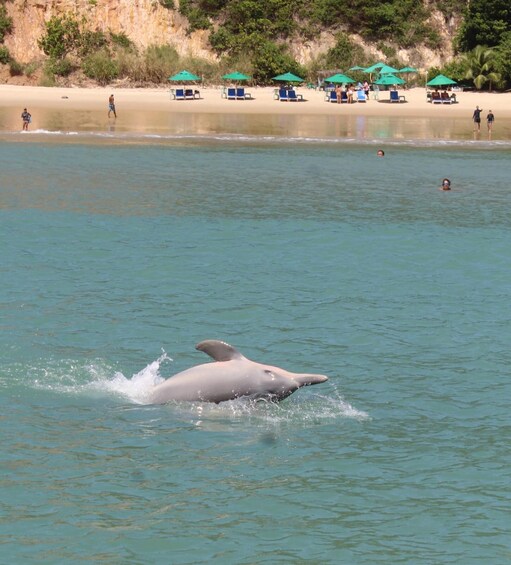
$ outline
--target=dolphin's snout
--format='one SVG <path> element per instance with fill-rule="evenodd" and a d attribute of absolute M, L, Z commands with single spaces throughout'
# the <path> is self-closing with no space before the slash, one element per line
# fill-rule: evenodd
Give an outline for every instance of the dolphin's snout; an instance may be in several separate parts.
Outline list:
<path fill-rule="evenodd" d="M 301 388 L 301 386 L 309 386 L 326 382 L 328 379 L 328 377 L 324 375 L 308 374 L 303 375 L 295 375 L 294 378 L 299 384 Z"/>

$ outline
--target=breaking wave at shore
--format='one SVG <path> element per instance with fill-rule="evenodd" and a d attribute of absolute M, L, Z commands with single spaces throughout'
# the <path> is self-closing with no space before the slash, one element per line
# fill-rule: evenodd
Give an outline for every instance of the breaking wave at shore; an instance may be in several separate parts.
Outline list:
<path fill-rule="evenodd" d="M 394 139 L 390 138 L 370 139 L 363 139 L 355 137 L 332 137 L 257 135 L 235 134 L 231 133 L 206 135 L 200 134 L 163 134 L 134 132 L 70 131 L 39 129 L 25 132 L 0 131 L 0 140 L 9 141 L 25 140 L 36 141 L 48 141 L 52 139 L 73 138 L 80 143 L 91 143 L 106 142 L 124 144 L 202 144 L 229 144 L 264 145 L 281 144 L 292 145 L 296 144 L 305 145 L 349 145 L 375 147 L 379 146 L 439 148 L 437 147 L 472 149 L 493 149 L 498 148 L 507 149 L 511 148 L 511 140 L 447 139 Z"/>

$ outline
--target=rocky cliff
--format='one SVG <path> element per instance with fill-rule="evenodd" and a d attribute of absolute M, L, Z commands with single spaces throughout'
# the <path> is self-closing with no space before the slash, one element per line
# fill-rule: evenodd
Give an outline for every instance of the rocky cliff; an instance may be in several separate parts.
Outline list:
<path fill-rule="evenodd" d="M 85 20 L 87 29 L 126 34 L 141 50 L 152 44 L 172 44 L 180 55 L 204 58 L 208 60 L 216 60 L 215 56 L 208 48 L 208 31 L 197 31 L 187 35 L 187 22 L 177 11 L 166 8 L 157 0 L 11 0 L 6 3 L 8 13 L 13 20 L 13 31 L 5 38 L 5 44 L 14 58 L 22 64 L 42 59 L 44 56 L 38 46 L 37 41 L 45 31 L 45 23 L 53 16 L 61 16 L 68 14 L 78 21 Z M 448 39 L 456 22 L 445 22 L 441 15 L 432 13 L 431 18 L 446 40 L 435 52 L 421 47 L 399 51 L 398 55 L 404 63 L 420 67 L 440 64 L 452 55 L 451 43 Z M 299 41 L 291 44 L 291 52 L 298 61 L 305 64 L 335 44 L 333 34 L 324 32 L 314 41 L 305 42 Z M 374 46 L 363 45 L 377 59 L 384 56 Z M 355 37 L 359 44 L 363 44 L 361 39 Z"/>
<path fill-rule="evenodd" d="M 13 32 L 6 36 L 5 43 L 13 57 L 19 62 L 24 63 L 40 59 L 44 56 L 37 43 L 45 29 L 45 23 L 53 16 L 61 16 L 68 14 L 78 21 L 85 20 L 89 29 L 125 34 L 141 49 L 153 44 L 172 44 L 180 55 L 188 55 L 205 58 L 210 60 L 216 58 L 207 48 L 207 32 L 203 31 L 194 32 L 190 35 L 186 35 L 186 21 L 177 11 L 164 8 L 158 0 L 13 0 L 6 3 L 8 14 L 13 20 Z"/>

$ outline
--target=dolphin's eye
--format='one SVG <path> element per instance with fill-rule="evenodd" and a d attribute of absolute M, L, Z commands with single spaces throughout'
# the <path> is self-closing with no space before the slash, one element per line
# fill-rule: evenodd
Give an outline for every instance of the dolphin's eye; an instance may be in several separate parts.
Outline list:
<path fill-rule="evenodd" d="M 276 379 L 274 374 L 271 370 L 267 369 L 265 369 L 264 372 L 270 376 L 271 376 L 272 380 Z"/>

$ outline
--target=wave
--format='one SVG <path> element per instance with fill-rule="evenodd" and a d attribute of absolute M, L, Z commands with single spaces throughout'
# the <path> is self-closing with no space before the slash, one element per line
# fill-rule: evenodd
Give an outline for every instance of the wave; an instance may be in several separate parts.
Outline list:
<path fill-rule="evenodd" d="M 18 132 L 6 131 L 0 132 L 1 137 L 8 139 L 21 135 L 26 136 L 45 136 L 55 138 L 61 137 L 65 138 L 74 137 L 81 142 L 85 143 L 106 140 L 130 143 L 187 143 L 206 144 L 210 143 L 241 144 L 282 144 L 293 145 L 298 144 L 311 145 L 331 145 L 386 146 L 401 147 L 434 148 L 493 149 L 498 148 L 511 149 L 511 140 L 460 140 L 438 139 L 408 139 L 404 138 L 396 139 L 386 138 L 372 139 L 362 139 L 354 137 L 330 137 L 257 135 L 235 134 L 162 134 L 131 132 L 116 133 L 112 132 L 86 131 L 70 131 L 38 129 Z"/>

